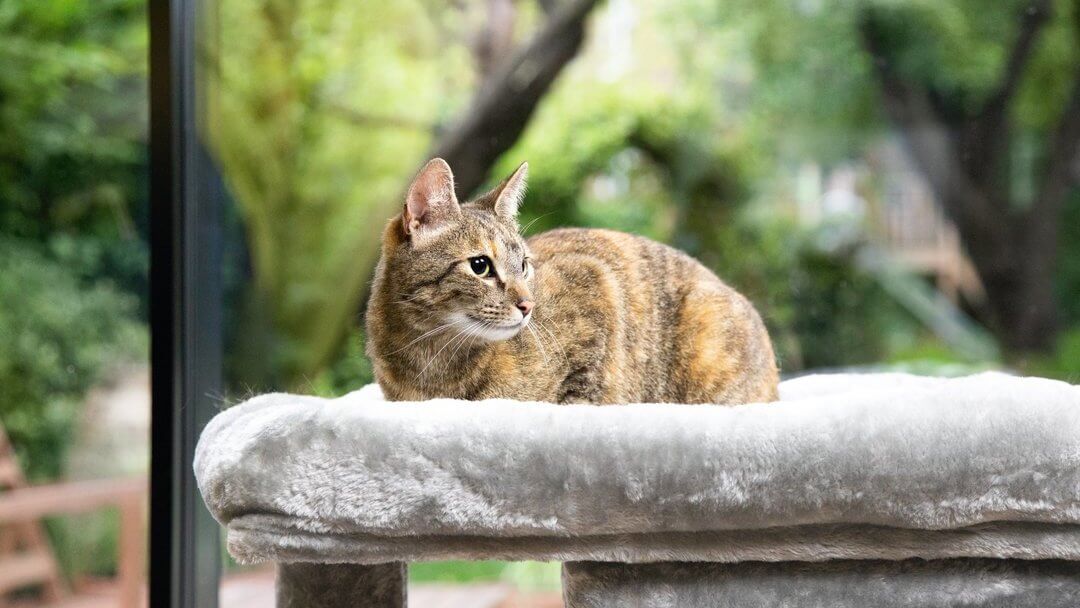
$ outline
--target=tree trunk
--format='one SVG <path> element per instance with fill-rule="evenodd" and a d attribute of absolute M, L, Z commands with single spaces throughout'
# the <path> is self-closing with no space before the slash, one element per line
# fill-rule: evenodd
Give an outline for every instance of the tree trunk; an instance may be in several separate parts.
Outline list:
<path fill-rule="evenodd" d="M 1054 274 L 1052 265 L 1034 265 L 1023 261 L 1024 254 L 1022 250 L 1015 255 L 1013 263 L 1006 266 L 988 267 L 979 263 L 983 259 L 972 257 L 983 283 L 991 316 L 992 329 L 1006 351 L 1011 353 L 1044 352 L 1052 349 L 1059 328 L 1058 308 L 1054 292 Z"/>
<path fill-rule="evenodd" d="M 430 155 L 444 158 L 453 169 L 459 198 L 465 199 L 483 184 L 492 166 L 520 137 L 540 101 L 563 69 L 578 54 L 585 35 L 585 19 L 599 0 L 573 0 L 555 8 L 547 22 L 533 38 L 495 70 L 484 82 L 460 120 L 436 142 Z"/>
<path fill-rule="evenodd" d="M 1011 141 L 1010 109 L 1041 31 L 1049 20 L 1051 7 L 1049 0 L 1038 0 L 1019 16 L 1019 28 L 999 85 L 978 112 L 958 117 L 954 109 L 946 108 L 926 84 L 905 79 L 895 68 L 882 41 L 886 37 L 870 10 L 864 13 L 860 24 L 863 46 L 872 58 L 886 113 L 901 134 L 916 167 L 921 171 L 947 215 L 952 219 L 985 288 L 991 327 L 1008 353 L 1043 352 L 1052 349 L 1059 329 L 1059 317 L 1054 285 L 1062 208 L 1077 179 L 1071 168 L 1080 154 L 1080 69 L 1074 74 L 1075 88 L 1048 145 L 1041 184 L 1033 203 L 1025 210 L 1007 198 L 1008 153 Z"/>

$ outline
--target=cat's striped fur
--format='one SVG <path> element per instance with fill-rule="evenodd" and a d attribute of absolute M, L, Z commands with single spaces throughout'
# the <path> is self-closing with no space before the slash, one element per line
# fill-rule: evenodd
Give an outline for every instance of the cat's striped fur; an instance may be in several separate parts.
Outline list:
<path fill-rule="evenodd" d="M 525 165 L 493 191 L 475 201 L 461 205 L 455 200 L 450 168 L 438 158 L 428 164 L 411 187 L 402 213 L 387 225 L 367 316 L 368 350 L 379 382 L 389 400 L 417 400 L 440 397 L 472 399 L 503 397 L 524 400 L 598 403 L 667 402 L 728 404 L 776 400 L 778 376 L 772 347 L 763 323 L 751 304 L 698 262 L 677 250 L 644 238 L 607 230 L 559 229 L 522 240 L 515 219 L 525 180 Z M 491 259 L 490 277 L 477 276 L 478 257 Z"/>

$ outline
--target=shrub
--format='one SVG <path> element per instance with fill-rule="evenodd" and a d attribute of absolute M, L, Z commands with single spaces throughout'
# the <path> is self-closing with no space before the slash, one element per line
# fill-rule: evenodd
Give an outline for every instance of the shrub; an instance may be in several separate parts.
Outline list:
<path fill-rule="evenodd" d="M 64 457 L 78 413 L 78 406 L 87 390 L 97 382 L 110 365 L 146 356 L 146 329 L 135 320 L 138 304 L 134 297 L 120 292 L 107 282 L 81 282 L 68 268 L 57 263 L 36 246 L 26 241 L 0 237 L 0 336 L 5 336 L 0 342 L 0 421 L 7 430 L 29 477 L 35 480 L 48 479 L 60 474 Z"/>
<path fill-rule="evenodd" d="M 1046 355 L 1033 357 L 1026 361 L 1019 362 L 1021 371 L 1026 374 L 1036 375 L 1063 380 L 1075 384 L 1080 382 L 1080 324 L 1065 329 L 1059 338 L 1053 352 Z"/>
<path fill-rule="evenodd" d="M 918 330 L 917 324 L 886 292 L 879 282 L 857 262 L 861 244 L 855 241 L 842 246 L 823 246 L 819 234 L 778 219 L 755 219 L 739 213 L 730 224 L 714 231 L 699 256 L 726 281 L 741 291 L 754 302 L 767 325 L 783 372 L 860 365 L 878 362 L 888 357 L 896 341 L 913 341 Z"/>
<path fill-rule="evenodd" d="M 364 334 L 360 328 L 353 328 L 347 335 L 345 340 L 341 347 L 341 354 L 306 387 L 307 391 L 320 396 L 329 397 L 341 396 L 374 382 L 374 373 L 370 362 L 364 353 Z"/>

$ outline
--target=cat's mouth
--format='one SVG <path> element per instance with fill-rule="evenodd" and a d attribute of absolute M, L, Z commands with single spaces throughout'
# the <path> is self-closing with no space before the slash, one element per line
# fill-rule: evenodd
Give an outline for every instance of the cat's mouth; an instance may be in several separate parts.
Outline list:
<path fill-rule="evenodd" d="M 475 331 L 474 335 L 478 338 L 489 341 L 500 341 L 512 338 L 527 326 L 530 317 L 527 316 L 519 320 L 499 323 L 488 321 L 484 321 L 470 317 L 470 319 L 484 324 L 481 328 Z"/>

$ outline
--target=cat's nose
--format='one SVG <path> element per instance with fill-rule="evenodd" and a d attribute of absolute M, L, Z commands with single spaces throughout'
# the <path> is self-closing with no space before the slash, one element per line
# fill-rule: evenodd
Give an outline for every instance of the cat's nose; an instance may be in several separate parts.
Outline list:
<path fill-rule="evenodd" d="M 516 306 L 521 312 L 523 317 L 525 317 L 529 315 L 535 304 L 533 301 L 524 299 L 517 301 Z"/>

